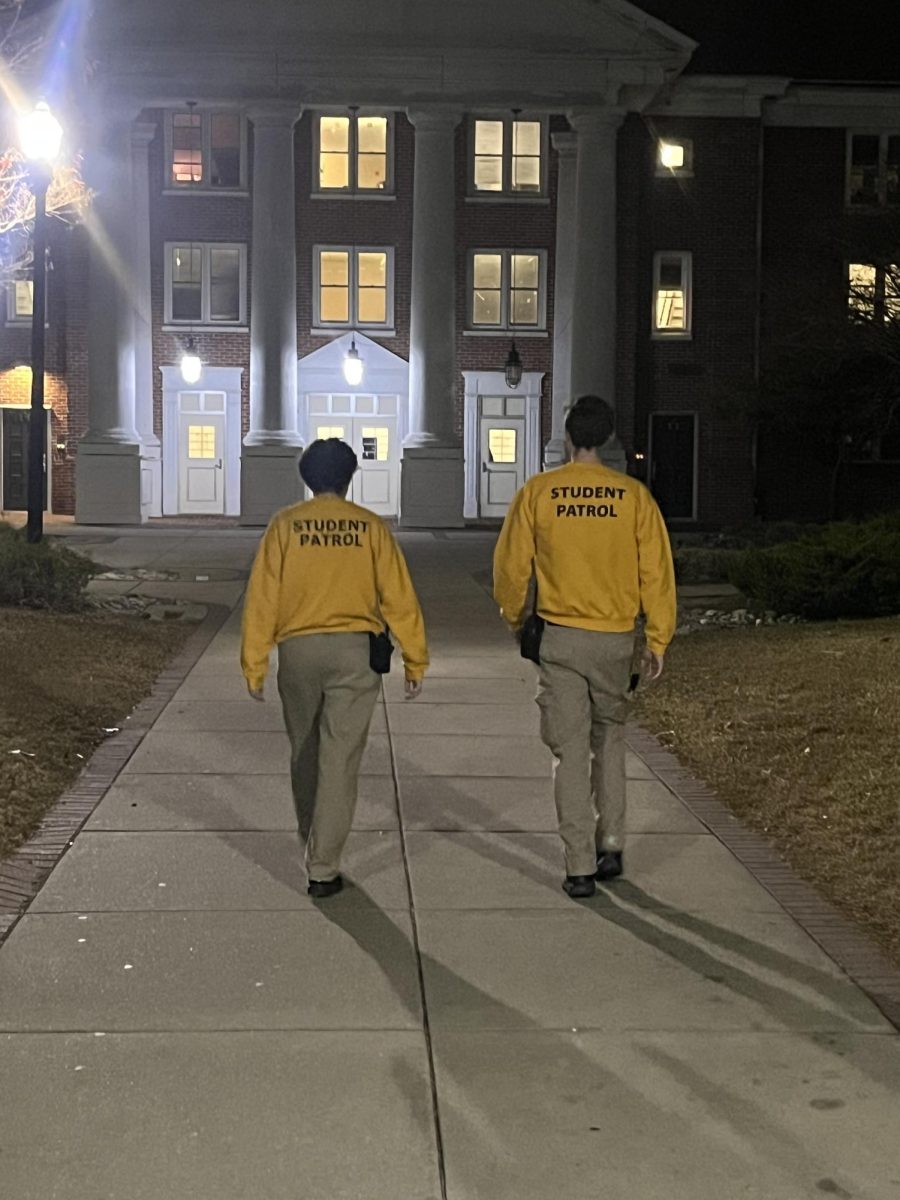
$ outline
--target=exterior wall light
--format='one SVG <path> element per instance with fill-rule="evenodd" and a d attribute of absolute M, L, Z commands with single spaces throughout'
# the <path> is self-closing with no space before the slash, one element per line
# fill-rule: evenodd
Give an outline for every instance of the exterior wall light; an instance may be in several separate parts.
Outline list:
<path fill-rule="evenodd" d="M 659 145 L 659 161 L 661 166 L 673 170 L 679 170 L 685 167 L 685 148 L 682 143 L 661 141 Z"/>
<path fill-rule="evenodd" d="M 345 380 L 351 386 L 359 386 L 363 380 L 364 370 L 364 364 L 355 345 L 355 337 L 351 341 L 351 346 L 344 358 L 342 367 Z"/>
<path fill-rule="evenodd" d="M 202 373 L 203 363 L 195 348 L 194 338 L 189 335 L 180 364 L 181 375 L 184 382 L 192 385 L 198 382 Z"/>
<path fill-rule="evenodd" d="M 518 387 L 521 382 L 523 371 L 523 367 L 521 359 L 517 351 L 514 340 L 513 340 L 505 365 L 504 370 L 505 382 L 509 388 L 514 389 Z"/>

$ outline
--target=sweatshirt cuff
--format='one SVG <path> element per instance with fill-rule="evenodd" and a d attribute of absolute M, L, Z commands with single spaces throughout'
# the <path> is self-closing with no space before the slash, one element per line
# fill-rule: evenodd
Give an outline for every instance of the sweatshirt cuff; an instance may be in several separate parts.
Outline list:
<path fill-rule="evenodd" d="M 647 645 L 650 650 L 657 655 L 664 656 L 667 651 L 669 643 L 665 643 L 652 639 L 647 639 Z"/>
<path fill-rule="evenodd" d="M 264 686 L 266 677 L 265 673 L 256 675 L 244 673 L 244 677 L 250 690 L 257 691 L 262 690 Z"/>

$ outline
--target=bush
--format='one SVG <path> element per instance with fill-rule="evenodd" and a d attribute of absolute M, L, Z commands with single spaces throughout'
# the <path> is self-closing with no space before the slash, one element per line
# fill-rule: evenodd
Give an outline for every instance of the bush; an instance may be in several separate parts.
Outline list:
<path fill-rule="evenodd" d="M 730 565 L 729 579 L 755 607 L 783 614 L 792 613 L 812 620 L 892 615 L 900 612 L 900 512 L 858 524 L 846 522 L 824 526 L 794 542 L 737 554 Z"/>
<path fill-rule="evenodd" d="M 677 584 L 688 584 L 722 583 L 727 581 L 730 565 L 735 555 L 735 551 L 703 547 L 688 547 L 675 550 L 673 555 Z"/>
<path fill-rule="evenodd" d="M 64 547 L 46 540 L 30 545 L 21 531 L 3 531 L 0 537 L 0 605 L 50 609 L 67 612 L 78 611 L 86 606 L 85 588 L 98 568 L 89 559 Z"/>

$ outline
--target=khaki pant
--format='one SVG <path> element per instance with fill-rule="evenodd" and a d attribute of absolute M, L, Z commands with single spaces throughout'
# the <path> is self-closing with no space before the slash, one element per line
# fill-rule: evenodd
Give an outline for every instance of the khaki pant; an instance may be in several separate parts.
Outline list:
<path fill-rule="evenodd" d="M 359 769 L 376 700 L 380 690 L 380 677 L 369 667 L 369 641 L 367 633 L 294 636 L 279 644 L 278 687 L 291 746 L 291 774 L 293 795 L 301 839 L 305 842 L 307 871 L 310 880 L 327 881 L 339 875 L 341 855 L 352 825 L 357 799 Z"/>
<path fill-rule="evenodd" d="M 567 875 L 594 875 L 598 850 L 623 850 L 625 831 L 625 759 L 624 726 L 629 710 L 628 688 L 635 642 L 633 633 L 607 633 L 547 625 L 542 638 L 538 703 L 541 710 L 541 737 L 555 757 L 554 786 L 560 833 L 565 847 Z"/>

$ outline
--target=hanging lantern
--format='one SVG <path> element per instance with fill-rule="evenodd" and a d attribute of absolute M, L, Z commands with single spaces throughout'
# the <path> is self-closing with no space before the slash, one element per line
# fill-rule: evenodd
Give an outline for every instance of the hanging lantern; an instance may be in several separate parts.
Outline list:
<path fill-rule="evenodd" d="M 515 342 L 512 341 L 510 351 L 504 367 L 505 382 L 509 388 L 514 389 L 518 387 L 521 382 L 523 371 L 523 367 L 521 359 L 516 349 Z"/>
<path fill-rule="evenodd" d="M 201 359 L 196 350 L 193 337 L 189 335 L 180 365 L 181 373 L 184 382 L 192 385 L 198 382 L 202 374 L 203 364 Z"/>
<path fill-rule="evenodd" d="M 351 346 L 343 361 L 343 372 L 346 382 L 351 386 L 359 386 L 363 380 L 364 364 L 355 345 L 355 337 L 351 341 Z"/>

